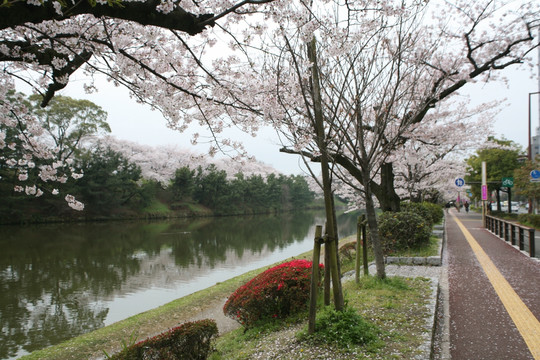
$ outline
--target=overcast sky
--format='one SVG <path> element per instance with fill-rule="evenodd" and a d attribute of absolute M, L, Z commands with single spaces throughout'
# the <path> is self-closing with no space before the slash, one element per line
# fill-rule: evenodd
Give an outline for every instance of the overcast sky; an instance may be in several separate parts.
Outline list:
<path fill-rule="evenodd" d="M 138 104 L 135 100 L 130 98 L 127 90 L 102 81 L 99 92 L 95 94 L 85 94 L 82 88 L 82 81 L 77 79 L 75 74 L 67 87 L 60 94 L 79 99 L 83 98 L 88 99 L 100 106 L 108 113 L 108 121 L 115 137 L 153 146 L 160 145 L 174 145 L 203 153 L 208 150 L 209 144 L 201 144 L 194 148 L 190 141 L 190 133 L 198 131 L 192 127 L 184 134 L 166 128 L 166 122 L 158 111 L 152 111 L 149 106 Z M 504 137 L 522 145 L 525 152 L 527 144 L 528 122 L 528 103 L 529 93 L 538 91 L 537 66 L 534 67 L 534 73 L 527 72 L 525 66 L 520 66 L 507 71 L 508 85 L 498 82 L 466 85 L 465 91 L 470 94 L 473 103 L 479 103 L 494 100 L 502 102 L 506 99 L 506 105 L 496 118 L 495 129 L 497 137 Z M 280 153 L 280 147 L 277 136 L 272 130 L 264 130 L 255 138 L 239 133 L 249 153 L 255 156 L 259 160 L 274 167 L 285 174 L 298 174 L 302 172 L 300 165 L 301 161 L 298 156 Z M 540 123 L 538 108 L 539 95 L 532 95 L 532 129 L 534 135 Z"/>

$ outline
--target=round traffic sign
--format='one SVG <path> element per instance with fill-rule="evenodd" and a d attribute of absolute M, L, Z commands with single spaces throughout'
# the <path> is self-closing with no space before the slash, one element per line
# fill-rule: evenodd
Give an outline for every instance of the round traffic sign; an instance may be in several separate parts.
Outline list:
<path fill-rule="evenodd" d="M 455 185 L 459 187 L 462 187 L 465 183 L 464 179 L 460 178 L 457 178 L 455 181 Z"/>
<path fill-rule="evenodd" d="M 530 174 L 531 178 L 536 179 L 540 178 L 540 171 L 538 170 L 532 170 Z"/>

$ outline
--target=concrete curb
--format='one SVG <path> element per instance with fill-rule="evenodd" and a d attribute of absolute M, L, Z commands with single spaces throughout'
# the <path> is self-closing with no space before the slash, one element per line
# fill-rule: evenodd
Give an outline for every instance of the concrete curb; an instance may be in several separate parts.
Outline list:
<path fill-rule="evenodd" d="M 444 242 L 445 230 L 445 223 L 443 219 L 443 225 L 435 225 L 432 234 L 439 238 L 439 247 L 437 256 L 421 257 L 395 257 L 389 256 L 385 258 L 385 264 L 399 264 L 408 265 L 431 266 L 442 266 L 442 255 Z"/>

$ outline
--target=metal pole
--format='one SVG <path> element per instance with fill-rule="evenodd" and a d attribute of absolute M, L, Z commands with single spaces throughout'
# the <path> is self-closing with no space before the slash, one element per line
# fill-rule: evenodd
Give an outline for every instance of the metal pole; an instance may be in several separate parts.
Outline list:
<path fill-rule="evenodd" d="M 483 187 L 486 186 L 487 188 L 487 175 L 486 162 L 482 160 L 481 167 L 481 172 L 482 190 L 483 192 Z M 482 223 L 485 228 L 486 224 L 486 214 L 487 210 L 486 205 L 486 200 L 482 199 L 483 206 L 482 209 Z"/>
<path fill-rule="evenodd" d="M 536 92 L 532 92 L 528 94 L 528 159 L 531 163 L 533 159 L 532 157 L 531 130 L 531 96 L 536 94 L 540 94 L 540 91 Z M 529 204 L 529 208 L 528 213 L 531 214 L 533 209 L 532 208 L 532 202 L 530 198 L 530 196 L 528 200 Z"/>

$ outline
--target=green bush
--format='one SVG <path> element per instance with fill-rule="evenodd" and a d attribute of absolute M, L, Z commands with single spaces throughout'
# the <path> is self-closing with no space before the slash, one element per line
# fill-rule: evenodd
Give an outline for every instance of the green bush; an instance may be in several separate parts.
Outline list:
<path fill-rule="evenodd" d="M 443 209 L 438 205 L 426 202 L 420 203 L 402 202 L 400 205 L 402 212 L 411 212 L 421 216 L 423 218 L 432 226 L 432 225 L 441 221 L 444 215 Z"/>
<path fill-rule="evenodd" d="M 444 214 L 443 207 L 437 204 L 432 203 L 428 202 L 423 202 L 422 205 L 426 208 L 427 208 L 430 213 L 431 219 L 432 219 L 432 223 L 435 224 L 440 223 L 444 217 Z"/>
<path fill-rule="evenodd" d="M 203 360 L 207 358 L 212 348 L 212 341 L 218 334 L 218 330 L 216 321 L 207 319 L 194 322 L 188 322 L 156 336 L 137 343 L 108 358 L 112 360 L 138 360 L 149 359 L 172 360 L 182 359 L 183 360 Z"/>
<path fill-rule="evenodd" d="M 351 260 L 355 257 L 356 251 L 356 247 L 357 241 L 354 241 L 346 243 L 339 248 L 339 257 L 340 259 Z"/>
<path fill-rule="evenodd" d="M 536 214 L 519 214 L 518 218 L 518 222 L 535 228 L 540 228 L 540 215 Z"/>
<path fill-rule="evenodd" d="M 312 262 L 305 260 L 294 260 L 268 269 L 237 289 L 229 298 L 224 306 L 224 314 L 234 319 L 246 327 L 250 326 L 261 320 L 273 318 L 284 318 L 305 308 L 309 300 Z M 320 264 L 320 269 L 324 266 Z"/>
<path fill-rule="evenodd" d="M 420 246 L 429 243 L 431 231 L 431 223 L 427 221 L 424 217 L 412 212 L 383 212 L 378 219 L 379 234 L 384 254 L 388 255 L 395 251 Z"/>
<path fill-rule="evenodd" d="M 331 344 L 338 347 L 345 348 L 356 345 L 364 345 L 372 342 L 378 339 L 379 330 L 375 325 L 365 320 L 351 307 L 346 307 L 342 311 L 338 311 L 331 307 L 325 307 L 318 315 L 316 321 L 316 330 L 314 334 L 309 335 L 304 331 L 299 336 L 301 340 L 306 340 L 321 343 Z"/>

